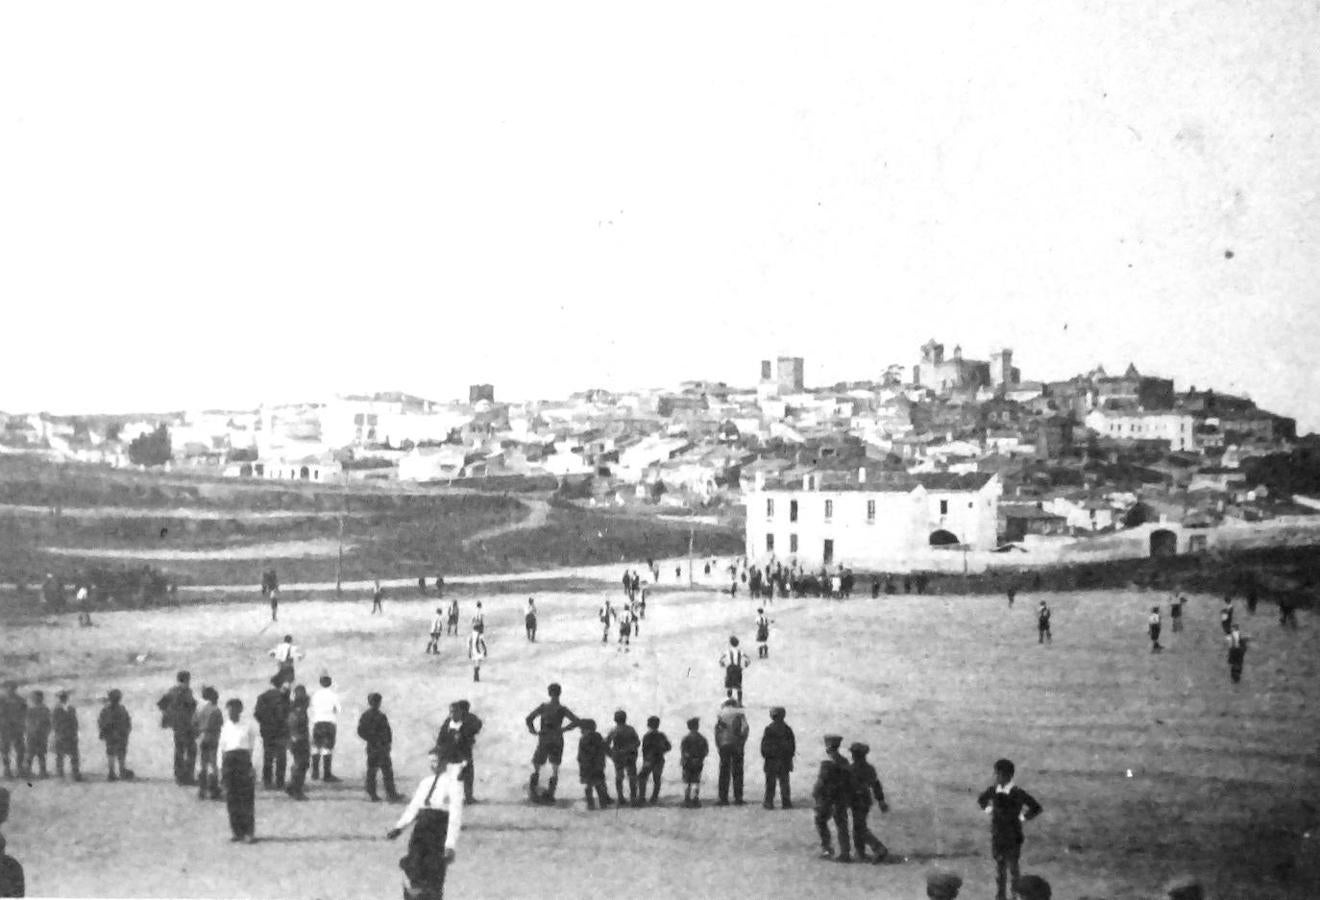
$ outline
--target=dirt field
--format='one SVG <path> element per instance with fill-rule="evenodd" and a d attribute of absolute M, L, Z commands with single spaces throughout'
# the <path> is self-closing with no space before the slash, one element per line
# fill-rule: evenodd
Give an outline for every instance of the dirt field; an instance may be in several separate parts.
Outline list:
<path fill-rule="evenodd" d="M 531 646 L 521 634 L 522 595 L 485 595 L 491 655 L 479 684 L 473 684 L 457 638 L 447 638 L 440 659 L 422 655 L 431 600 L 387 601 L 384 616 L 370 617 L 368 602 L 286 601 L 275 626 L 258 603 L 101 614 L 94 629 L 76 629 L 72 618 L 5 627 L 4 671 L 29 687 L 74 689 L 88 783 L 15 782 L 8 847 L 27 867 L 30 894 L 99 897 L 397 897 L 403 843 L 382 839 L 399 809 L 367 803 L 360 787 L 365 757 L 353 730 L 369 691 L 380 690 L 393 725 L 400 789 L 409 793 L 425 770 L 424 755 L 451 699 L 467 696 L 486 723 L 477 745 L 477 794 L 486 802 L 470 809 L 450 883 L 452 897 L 922 897 L 925 870 L 935 861 L 962 873 L 968 899 L 994 896 L 987 823 L 973 801 L 999 755 L 1018 762 L 1018 782 L 1043 802 L 1045 814 L 1028 825 L 1023 868 L 1050 878 L 1057 897 L 1149 898 L 1168 876 L 1189 871 L 1205 876 L 1219 897 L 1310 899 L 1320 895 L 1314 851 L 1318 774 L 1320 638 L 1308 613 L 1299 632 L 1282 633 L 1267 607 L 1242 621 L 1253 640 L 1242 685 L 1229 683 L 1213 596 L 1193 596 L 1184 633 L 1170 636 L 1165 654 L 1149 654 L 1143 615 L 1159 595 L 1109 591 L 1043 595 L 1055 609 L 1053 645 L 1037 645 L 1033 611 L 1038 596 L 1022 594 L 1011 612 L 1002 597 L 904 596 L 846 601 L 775 601 L 771 657 L 745 675 L 751 728 L 746 807 L 681 810 L 676 753 L 666 771 L 662 809 L 586 812 L 571 758 L 561 783 L 561 809 L 529 808 L 522 799 L 533 741 L 521 723 L 551 680 L 562 681 L 568 706 L 605 724 L 620 706 L 640 728 L 652 713 L 676 745 L 688 716 L 700 715 L 708 739 L 722 694 L 717 659 L 731 631 L 750 639 L 754 603 L 701 592 L 656 592 L 631 654 L 600 645 L 594 613 L 603 593 L 540 594 L 541 640 Z M 170 742 L 153 704 L 180 668 L 251 705 L 273 668 L 265 654 L 287 630 L 307 651 L 300 680 L 329 670 L 345 695 L 335 787 L 313 782 L 309 804 L 258 792 L 256 846 L 230 845 L 223 804 L 199 802 L 170 778 Z M 872 824 L 905 865 L 847 867 L 818 861 L 808 795 L 824 732 L 869 741 L 893 811 Z M 799 742 L 794 811 L 763 811 L 757 740 L 774 704 L 785 705 Z M 141 779 L 108 785 L 94 724 L 99 698 L 111 686 L 124 690 L 135 723 L 128 761 Z M 704 794 L 714 800 L 716 764 L 707 763 Z M 462 600 L 465 624 L 474 606 Z"/>

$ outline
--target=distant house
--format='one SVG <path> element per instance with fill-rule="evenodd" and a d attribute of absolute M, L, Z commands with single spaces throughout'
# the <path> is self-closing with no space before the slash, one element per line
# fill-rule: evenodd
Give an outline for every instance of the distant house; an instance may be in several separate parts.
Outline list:
<path fill-rule="evenodd" d="M 1004 540 L 1008 542 L 1022 542 L 1028 535 L 1049 536 L 1065 535 L 1069 532 L 1067 518 L 1045 510 L 1038 504 L 1014 504 L 1002 503 L 999 508 L 1000 528 Z"/>
<path fill-rule="evenodd" d="M 1114 527 L 1118 517 L 1112 505 L 1106 500 L 1083 493 L 1054 497 L 1044 505 L 1052 513 L 1063 518 L 1069 528 L 1081 531 L 1098 531 Z"/>
<path fill-rule="evenodd" d="M 1100 435 L 1120 441 L 1168 441 L 1171 450 L 1179 451 L 1195 449 L 1194 420 L 1190 414 L 1175 411 L 1117 410 L 1106 410 L 1096 409 L 1087 415 L 1085 421 L 1086 426 Z"/>
<path fill-rule="evenodd" d="M 403 481 L 424 482 L 454 479 L 461 476 L 466 460 L 466 449 L 460 445 L 447 445 L 416 447 L 398 460 L 398 478 Z"/>
<path fill-rule="evenodd" d="M 339 480 L 343 474 L 343 466 L 332 457 L 320 455 L 310 455 L 302 458 L 264 458 L 253 462 L 231 463 L 225 467 L 223 474 L 227 477 L 254 478 L 272 480 L 323 482 Z"/>

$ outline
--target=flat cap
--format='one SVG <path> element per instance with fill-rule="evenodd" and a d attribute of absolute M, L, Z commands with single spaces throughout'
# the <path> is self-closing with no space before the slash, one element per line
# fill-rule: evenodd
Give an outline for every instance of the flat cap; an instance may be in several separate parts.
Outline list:
<path fill-rule="evenodd" d="M 1044 878 L 1031 874 L 1020 876 L 1016 885 L 1016 891 L 1021 900 L 1051 900 L 1052 892 L 1050 885 Z"/>
<path fill-rule="evenodd" d="M 927 886 L 926 891 L 927 897 L 933 900 L 955 900 L 962 885 L 962 878 L 954 873 L 942 870 L 933 870 L 927 874 L 926 882 Z"/>
<path fill-rule="evenodd" d="M 850 745 L 849 750 L 851 753 L 863 755 L 869 753 L 870 746 L 862 742 L 855 742 Z"/>
<path fill-rule="evenodd" d="M 843 739 L 842 736 L 835 734 L 826 734 L 824 737 L 824 742 L 827 747 L 832 748 L 838 748 L 841 744 Z"/>

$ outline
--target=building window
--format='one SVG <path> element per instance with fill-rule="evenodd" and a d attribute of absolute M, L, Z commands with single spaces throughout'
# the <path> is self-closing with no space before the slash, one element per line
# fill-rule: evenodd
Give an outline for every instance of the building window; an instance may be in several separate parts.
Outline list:
<path fill-rule="evenodd" d="M 773 518 L 774 514 L 774 499 L 766 499 L 766 514 L 767 518 Z"/>
<path fill-rule="evenodd" d="M 939 500 L 939 509 L 940 515 L 946 515 L 948 512 L 948 500 Z"/>
<path fill-rule="evenodd" d="M 867 501 L 866 514 L 868 523 L 872 523 L 875 521 L 876 505 L 876 501 L 872 499 Z"/>
<path fill-rule="evenodd" d="M 833 500 L 827 499 L 825 502 L 825 519 L 827 522 L 831 520 L 833 515 Z"/>
<path fill-rule="evenodd" d="M 765 548 L 767 552 L 774 552 L 774 535 L 768 533 L 766 536 L 766 544 Z"/>
<path fill-rule="evenodd" d="M 798 550 L 798 536 L 795 534 L 790 534 L 789 539 L 789 549 L 790 553 L 796 553 Z"/>
<path fill-rule="evenodd" d="M 790 522 L 796 522 L 798 519 L 798 501 L 794 500 L 790 500 L 789 515 Z"/>

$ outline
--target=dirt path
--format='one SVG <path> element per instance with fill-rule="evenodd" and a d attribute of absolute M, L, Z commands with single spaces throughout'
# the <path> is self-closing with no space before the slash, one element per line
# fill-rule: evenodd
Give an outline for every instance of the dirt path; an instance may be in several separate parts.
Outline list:
<path fill-rule="evenodd" d="M 547 524 L 550 507 L 547 501 L 539 499 L 525 498 L 518 501 L 530 507 L 530 513 L 526 518 L 517 522 L 485 529 L 474 534 L 463 540 L 462 546 L 465 550 L 473 544 L 505 534 L 517 531 L 538 528 Z"/>
<path fill-rule="evenodd" d="M 334 519 L 341 514 L 336 511 L 269 510 L 265 511 L 212 509 L 191 507 L 156 508 L 146 507 L 97 506 L 93 507 L 63 507 L 58 510 L 59 517 L 75 519 L 156 519 L 257 521 L 313 518 Z M 46 505 L 0 504 L 0 515 L 9 514 L 28 516 L 51 516 L 56 508 Z M 369 513 L 358 511 L 349 511 L 346 515 L 350 517 L 364 516 Z"/>

